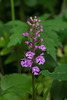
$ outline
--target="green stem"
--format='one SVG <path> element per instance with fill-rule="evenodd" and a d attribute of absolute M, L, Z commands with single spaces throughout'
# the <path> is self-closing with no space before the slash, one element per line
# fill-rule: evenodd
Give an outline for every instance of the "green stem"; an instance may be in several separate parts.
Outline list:
<path fill-rule="evenodd" d="M 61 8 L 61 11 L 59 15 L 60 16 L 62 17 L 64 14 L 66 10 L 66 4 L 67 6 L 66 2 L 67 4 L 67 0 L 63 0 Z"/>
<path fill-rule="evenodd" d="M 20 60 L 18 58 L 17 65 L 18 69 L 18 73 L 22 73 L 21 72 Z"/>
<path fill-rule="evenodd" d="M 2 61 L 2 57 L 0 55 L 0 69 L 3 76 L 4 74 L 3 64 Z"/>
<path fill-rule="evenodd" d="M 35 100 L 35 87 L 34 80 L 34 76 L 32 72 L 32 81 L 33 93 L 33 100 Z"/>
<path fill-rule="evenodd" d="M 15 20 L 15 16 L 14 5 L 14 0 L 11 0 L 11 6 L 12 18 L 13 22 Z"/>

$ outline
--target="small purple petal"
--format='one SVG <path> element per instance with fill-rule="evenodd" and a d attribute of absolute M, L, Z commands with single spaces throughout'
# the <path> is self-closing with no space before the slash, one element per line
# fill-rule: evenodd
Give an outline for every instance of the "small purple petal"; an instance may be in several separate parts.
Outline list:
<path fill-rule="evenodd" d="M 36 20 L 33 20 L 33 24 L 35 21 Z"/>
<path fill-rule="evenodd" d="M 36 35 L 38 35 L 38 32 L 36 32 Z"/>
<path fill-rule="evenodd" d="M 25 33 L 22 33 L 23 36 L 26 36 Z"/>
<path fill-rule="evenodd" d="M 38 73 L 36 72 L 34 72 L 34 75 L 38 75 Z"/>
<path fill-rule="evenodd" d="M 32 32 L 32 29 L 30 29 L 30 32 Z"/>
<path fill-rule="evenodd" d="M 41 20 L 38 21 L 41 22 Z"/>
<path fill-rule="evenodd" d="M 27 20 L 27 24 L 30 24 L 29 20 L 28 22 Z"/>
<path fill-rule="evenodd" d="M 26 31 L 25 35 L 28 36 L 28 33 Z"/>
<path fill-rule="evenodd" d="M 35 20 L 37 17 L 38 16 L 34 16 Z"/>
<path fill-rule="evenodd" d="M 39 49 L 43 50 L 41 51 L 46 51 L 46 47 L 43 45 L 39 46 Z"/>
<path fill-rule="evenodd" d="M 40 56 L 44 55 L 44 53 L 41 53 Z"/>
<path fill-rule="evenodd" d="M 43 38 L 41 38 L 40 40 L 42 43 L 43 39 Z"/>
<path fill-rule="evenodd" d="M 38 63 L 38 65 L 44 64 L 45 60 L 43 56 L 39 55 L 41 56 L 36 57 L 36 63 Z"/>
<path fill-rule="evenodd" d="M 39 48 L 37 47 L 39 46 L 35 45 L 35 49 Z"/>
<path fill-rule="evenodd" d="M 32 17 L 29 18 L 32 19 Z"/>
<path fill-rule="evenodd" d="M 37 26 L 39 26 L 39 23 L 37 23 Z"/>
<path fill-rule="evenodd" d="M 38 34 L 38 37 L 40 37 L 40 34 Z"/>
<path fill-rule="evenodd" d="M 40 28 L 43 28 L 43 26 L 40 26 Z"/>
<path fill-rule="evenodd" d="M 26 54 L 26 57 L 30 59 L 32 59 L 35 54 L 36 53 L 34 53 L 30 51 L 29 50 Z"/>
<path fill-rule="evenodd" d="M 41 32 L 43 32 L 43 29 L 40 29 Z"/>
<path fill-rule="evenodd" d="M 35 27 L 37 25 L 34 24 L 31 26 Z"/>
<path fill-rule="evenodd" d="M 36 38 L 33 38 L 34 41 L 36 41 Z"/>
<path fill-rule="evenodd" d="M 39 20 L 35 19 L 36 22 Z"/>
<path fill-rule="evenodd" d="M 30 41 L 25 41 L 25 45 L 26 43 L 28 46 L 29 42 Z"/>

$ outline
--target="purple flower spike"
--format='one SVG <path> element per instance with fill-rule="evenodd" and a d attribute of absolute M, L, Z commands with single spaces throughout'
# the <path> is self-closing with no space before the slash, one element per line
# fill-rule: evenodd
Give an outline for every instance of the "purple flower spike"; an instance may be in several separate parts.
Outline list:
<path fill-rule="evenodd" d="M 30 32 L 32 32 L 32 29 L 30 29 Z"/>
<path fill-rule="evenodd" d="M 41 20 L 38 21 L 41 22 Z"/>
<path fill-rule="evenodd" d="M 31 26 L 35 27 L 37 25 L 34 24 Z"/>
<path fill-rule="evenodd" d="M 40 34 L 38 34 L 38 37 L 40 37 Z"/>
<path fill-rule="evenodd" d="M 26 57 L 30 59 L 32 59 L 35 54 L 36 53 L 34 53 L 30 51 L 29 50 L 26 54 Z"/>
<path fill-rule="evenodd" d="M 26 31 L 25 35 L 28 36 L 28 33 Z"/>
<path fill-rule="evenodd" d="M 38 46 L 36 44 L 35 49 L 38 49 Z"/>
<path fill-rule="evenodd" d="M 46 47 L 43 45 L 39 46 L 39 49 L 43 50 L 41 51 L 46 51 Z"/>
<path fill-rule="evenodd" d="M 28 46 L 29 42 L 30 41 L 25 41 L 25 45 L 26 43 Z"/>
<path fill-rule="evenodd" d="M 28 20 L 27 22 L 28 26 L 30 23 Z"/>
<path fill-rule="evenodd" d="M 42 43 L 43 39 L 43 38 L 41 38 L 40 40 Z"/>
<path fill-rule="evenodd" d="M 43 56 L 39 55 L 41 56 L 36 57 L 36 63 L 38 63 L 38 65 L 44 64 L 45 60 Z"/>
<path fill-rule="evenodd" d="M 40 26 L 40 28 L 43 28 L 43 26 Z"/>
<path fill-rule="evenodd" d="M 29 18 L 32 20 L 32 17 Z"/>
<path fill-rule="evenodd" d="M 22 33 L 23 36 L 26 36 L 25 33 Z"/>
<path fill-rule="evenodd" d="M 43 29 L 40 29 L 41 32 L 43 32 Z"/>
<path fill-rule="evenodd" d="M 34 75 L 38 75 L 38 72 L 41 70 L 36 66 L 34 67 L 32 67 L 32 73 L 34 73 Z"/>
<path fill-rule="evenodd" d="M 37 26 L 39 26 L 39 23 L 37 23 Z"/>

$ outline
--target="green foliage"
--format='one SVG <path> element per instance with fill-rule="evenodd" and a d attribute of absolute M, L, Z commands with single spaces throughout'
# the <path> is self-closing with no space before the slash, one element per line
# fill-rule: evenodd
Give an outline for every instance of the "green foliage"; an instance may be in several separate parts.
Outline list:
<path fill-rule="evenodd" d="M 16 20 L 18 21 L 12 21 L 7 23 L 6 26 L 8 26 L 6 27 L 11 26 L 10 33 L 13 33 L 10 38 L 10 43 L 9 41 L 8 47 L 16 45 L 17 43 L 21 43 L 23 36 L 22 38 L 22 33 L 26 32 L 28 30 L 28 26 L 24 23 L 20 21 Z"/>
<path fill-rule="evenodd" d="M 65 100 L 63 99 L 67 98 L 67 81 L 59 81 L 55 80 L 52 85 L 51 90 L 51 98 L 54 100 Z"/>
<path fill-rule="evenodd" d="M 46 91 L 46 93 L 44 95 L 43 100 L 46 100 L 48 94 L 50 90 L 50 89 L 49 87 Z"/>
<path fill-rule="evenodd" d="M 2 77 L 1 82 L 1 86 L 2 90 L 6 92 L 7 93 L 13 93 L 18 95 L 22 94 L 26 92 L 30 89 L 32 84 L 31 81 L 31 77 L 25 75 L 17 74 L 13 74 L 11 75 L 4 75 L 6 76 Z"/>
<path fill-rule="evenodd" d="M 56 35 L 56 31 L 63 30 L 61 29 L 67 28 L 67 23 L 66 23 L 61 20 L 57 19 L 44 21 L 45 20 L 45 16 L 47 15 L 45 15 L 42 17 L 39 18 L 42 20 L 42 23 L 41 23 L 44 27 L 44 31 L 41 35 L 41 37 L 45 38 L 44 39 L 43 43 L 46 47 L 47 49 L 47 53 L 50 54 L 56 61 L 56 48 L 54 47 L 57 47 L 61 45 L 60 41 L 59 43 L 59 38 L 57 34 Z M 9 47 L 18 44 L 16 43 L 21 43 L 23 36 L 22 38 L 22 33 L 27 31 L 28 29 L 27 25 L 25 23 L 18 21 L 13 21 L 15 22 L 12 21 L 7 24 L 8 25 L 15 26 L 11 28 L 10 32 L 14 32 L 13 33 L 10 38 L 10 41 L 8 45 Z M 49 17 L 48 15 L 47 18 Z"/>
<path fill-rule="evenodd" d="M 15 47 L 11 47 L 9 48 L 5 48 L 0 51 L 0 54 L 1 56 L 9 54 L 14 48 Z"/>
<path fill-rule="evenodd" d="M 44 7 L 51 11 L 54 11 L 55 7 L 58 2 L 58 0 L 38 0 L 39 3 L 44 5 Z"/>
<path fill-rule="evenodd" d="M 66 23 L 61 19 L 45 20 L 47 21 L 44 22 L 45 19 L 43 15 L 40 19 L 43 21 L 41 23 L 44 27 L 44 31 L 41 35 L 42 38 L 44 38 L 44 41 L 41 43 L 45 45 L 47 49 L 47 53 L 50 54 L 56 61 L 56 47 L 62 46 L 61 45 L 61 44 L 59 40 L 59 38 L 57 34 L 57 32 L 61 31 L 59 30 L 65 30 L 63 29 L 67 28 L 67 23 Z"/>
<path fill-rule="evenodd" d="M 0 97 L 0 100 L 18 100 L 17 96 L 16 96 L 13 94 L 7 93 L 9 94 L 6 94 Z"/>
<path fill-rule="evenodd" d="M 36 6 L 37 2 L 37 0 L 24 0 L 24 2 L 26 5 L 31 7 Z"/>
<path fill-rule="evenodd" d="M 67 80 L 67 64 L 63 64 L 61 65 L 56 67 L 54 72 L 52 73 L 51 73 L 47 70 L 45 70 L 41 71 L 41 74 L 47 76 L 48 76 L 54 79 L 63 80 Z"/>

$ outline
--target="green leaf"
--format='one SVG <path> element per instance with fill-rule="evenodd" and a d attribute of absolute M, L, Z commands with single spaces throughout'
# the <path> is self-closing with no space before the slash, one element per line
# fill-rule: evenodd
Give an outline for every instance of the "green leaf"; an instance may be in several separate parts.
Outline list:
<path fill-rule="evenodd" d="M 54 9 L 58 1 L 59 0 L 50 0 L 52 1 L 48 0 L 49 1 L 45 0 L 38 0 L 39 3 L 44 5 L 44 7 L 51 11 L 54 11 Z"/>
<path fill-rule="evenodd" d="M 7 64 L 11 63 L 16 60 L 17 60 L 17 53 L 15 52 L 13 53 L 9 56 L 8 57 L 5 61 L 5 64 Z"/>
<path fill-rule="evenodd" d="M 8 92 L 9 93 L 13 93 L 18 95 L 22 94 L 26 92 L 30 89 L 32 84 L 32 80 L 30 76 L 23 75 L 19 74 L 13 74 L 9 75 L 6 75 L 2 77 L 1 82 L 1 86 L 2 90 Z"/>
<path fill-rule="evenodd" d="M 20 21 L 12 21 L 8 23 L 7 22 L 6 26 L 11 26 L 10 33 L 13 33 L 10 38 L 10 42 L 8 43 L 8 47 L 16 45 L 17 43 L 21 43 L 21 42 L 23 38 L 22 33 L 27 31 L 28 29 L 28 25 L 27 25 L 24 23 Z"/>
<path fill-rule="evenodd" d="M 17 96 L 16 96 L 13 94 L 7 93 L 9 94 L 6 94 L 0 97 L 0 100 L 18 100 Z"/>
<path fill-rule="evenodd" d="M 51 91 L 51 98 L 54 100 L 65 100 L 63 99 L 67 97 L 67 81 L 61 81 L 55 80 L 52 85 L 51 89 L 50 93 Z M 56 88 L 55 89 L 55 87 L 56 87 Z"/>
<path fill-rule="evenodd" d="M 47 98 L 47 96 L 50 90 L 50 86 L 46 91 L 44 95 L 43 100 L 46 100 Z"/>
<path fill-rule="evenodd" d="M 63 64 L 61 65 L 56 67 L 54 72 L 51 73 L 47 70 L 45 70 L 41 71 L 41 74 L 47 76 L 48 76 L 54 79 L 63 80 L 67 80 L 67 64 Z"/>
<path fill-rule="evenodd" d="M 60 19 L 56 18 L 58 19 L 49 20 L 45 20 L 45 16 L 44 14 L 41 18 L 42 20 L 40 24 L 41 26 L 42 24 L 44 28 L 42 29 L 44 30 L 42 34 L 41 32 L 41 37 L 42 37 L 44 41 L 41 43 L 45 45 L 47 49 L 47 53 L 51 55 L 52 56 L 55 61 L 56 59 L 56 47 L 62 46 L 61 45 L 61 44 L 59 40 L 59 35 L 58 37 L 57 32 L 61 31 L 59 30 L 65 30 L 63 29 L 67 28 L 67 23 L 62 20 L 63 19 Z"/>
<path fill-rule="evenodd" d="M 31 7 L 36 6 L 37 2 L 37 0 L 24 0 L 24 1 L 26 5 Z"/>
<path fill-rule="evenodd" d="M 11 47 L 9 48 L 5 48 L 0 51 L 0 54 L 1 56 L 9 54 L 14 48 L 15 47 Z"/>

